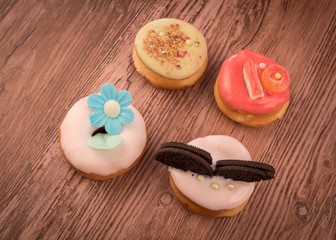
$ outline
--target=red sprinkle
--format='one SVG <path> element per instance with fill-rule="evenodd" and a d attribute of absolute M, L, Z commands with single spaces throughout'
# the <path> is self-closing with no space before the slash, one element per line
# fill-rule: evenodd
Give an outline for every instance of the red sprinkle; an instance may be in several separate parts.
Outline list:
<path fill-rule="evenodd" d="M 188 40 L 189 38 L 189 37 L 185 35 L 181 35 L 181 38 L 184 40 Z"/>
<path fill-rule="evenodd" d="M 273 92 L 270 91 L 266 89 L 266 94 L 269 96 L 273 96 L 274 95 Z"/>
<path fill-rule="evenodd" d="M 178 56 L 182 58 L 183 57 L 185 56 L 185 52 L 183 51 L 179 51 L 178 54 Z"/>

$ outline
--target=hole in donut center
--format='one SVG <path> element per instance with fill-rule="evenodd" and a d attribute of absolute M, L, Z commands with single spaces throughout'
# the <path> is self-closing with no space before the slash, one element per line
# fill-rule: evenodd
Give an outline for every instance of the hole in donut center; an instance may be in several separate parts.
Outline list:
<path fill-rule="evenodd" d="M 101 127 L 97 129 L 92 133 L 92 137 L 99 133 L 107 134 L 105 133 L 107 133 L 105 129 L 105 127 Z"/>

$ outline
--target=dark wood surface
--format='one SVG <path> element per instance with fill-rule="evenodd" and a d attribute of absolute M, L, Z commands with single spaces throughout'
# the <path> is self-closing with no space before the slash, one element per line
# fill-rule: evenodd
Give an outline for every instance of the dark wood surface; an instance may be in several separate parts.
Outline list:
<path fill-rule="evenodd" d="M 190 0 L 168 1 L 52 1 L 6 1 L 0 1 L 0 172 L 0 239 L 294 239 L 336 239 L 336 136 L 336 2 L 332 0 L 310 1 L 194 1 Z M 258 183 L 249 203 L 240 214 L 232 218 L 209 218 L 199 216 L 187 210 L 174 196 L 169 186 L 167 168 L 152 160 L 160 142 L 173 141 L 188 142 L 195 138 L 212 134 L 230 135 L 241 141 L 250 152 L 254 160 L 272 164 L 277 170 L 276 178 L 272 181 Z M 134 95 L 133 103 L 143 115 L 148 129 L 149 143 L 147 151 L 138 165 L 126 174 L 107 181 L 93 181 L 79 175 L 66 163 L 60 152 L 57 133 L 59 125 L 66 113 L 77 100 L 99 90 L 100 86 L 108 81 L 115 84 L 118 90 L 126 89 Z M 222 62 L 228 57 L 242 49 L 249 49 L 263 54 L 287 68 L 291 77 L 291 103 L 284 117 L 271 125 L 256 129 L 241 126 L 225 117 L 216 106 L 213 94 L 213 87 Z M 146 22 L 163 17 L 179 18 L 192 24 L 201 30 L 207 39 L 209 59 L 207 71 L 197 84 L 185 90 L 172 91 L 155 89 L 136 72 L 131 57 L 133 43 L 137 32 Z"/>

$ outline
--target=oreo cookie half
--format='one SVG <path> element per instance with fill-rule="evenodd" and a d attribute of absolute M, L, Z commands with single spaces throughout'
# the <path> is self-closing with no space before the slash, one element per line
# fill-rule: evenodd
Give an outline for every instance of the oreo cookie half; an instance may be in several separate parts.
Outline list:
<path fill-rule="evenodd" d="M 197 154 L 192 151 L 178 147 L 164 146 L 159 149 L 154 158 L 158 161 L 165 165 L 167 165 L 179 169 L 186 171 L 191 171 L 195 173 L 203 175 L 212 176 L 213 174 L 213 170 L 210 164 L 204 158 Z"/>
<path fill-rule="evenodd" d="M 243 160 L 233 160 L 229 159 L 231 160 L 221 160 L 217 161 L 216 166 L 216 167 L 225 166 L 243 166 L 252 168 L 256 168 L 262 170 L 267 171 L 271 173 L 275 174 L 275 169 L 270 165 L 264 163 L 258 162 L 249 161 Z"/>
<path fill-rule="evenodd" d="M 222 166 L 215 169 L 215 175 L 223 176 L 223 177 L 234 180 L 238 181 L 251 182 L 258 182 L 262 180 L 267 180 L 269 179 L 265 171 L 255 168 L 251 168 L 240 166 Z"/>
<path fill-rule="evenodd" d="M 208 162 L 211 166 L 212 164 L 212 158 L 210 153 L 200 148 L 187 144 L 179 142 L 166 142 L 168 143 L 163 143 L 161 146 L 161 148 L 167 148 L 169 147 L 183 149 L 198 155 Z"/>
<path fill-rule="evenodd" d="M 274 178 L 275 170 L 272 166 L 264 163 L 250 161 L 242 160 L 221 160 L 216 162 L 216 168 L 218 168 L 226 166 L 238 166 L 253 169 L 257 169 L 262 171 L 266 174 L 265 179 L 260 179 L 263 180 L 269 180 Z"/>

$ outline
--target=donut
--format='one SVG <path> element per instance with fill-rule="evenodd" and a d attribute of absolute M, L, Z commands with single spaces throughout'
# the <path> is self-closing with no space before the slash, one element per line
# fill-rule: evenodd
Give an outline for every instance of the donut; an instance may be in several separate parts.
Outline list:
<path fill-rule="evenodd" d="M 132 97 L 130 93 L 124 90 L 116 92 L 114 85 L 108 83 L 102 86 L 99 94 L 93 94 L 88 97 L 82 98 L 73 105 L 66 115 L 59 127 L 59 140 L 61 152 L 66 160 L 77 172 L 86 177 L 96 180 L 104 180 L 116 177 L 128 171 L 136 165 L 144 153 L 147 145 L 147 131 L 143 117 L 135 107 L 131 105 Z"/>
<path fill-rule="evenodd" d="M 179 201 L 183 203 L 188 209 L 202 216 L 219 217 L 231 217 L 243 210 L 255 188 L 255 182 L 274 178 L 275 169 L 268 164 L 251 161 L 251 156 L 245 147 L 237 140 L 231 137 L 222 135 L 213 135 L 205 137 L 199 138 L 193 140 L 187 144 L 179 143 L 167 143 L 163 144 L 155 155 L 155 160 L 169 166 L 169 181 L 173 192 Z"/>
<path fill-rule="evenodd" d="M 194 85 L 200 78 L 203 74 L 207 66 L 208 59 L 207 52 L 207 44 L 203 35 L 194 27 L 190 24 L 177 19 L 165 18 L 150 22 L 140 29 L 136 36 L 132 54 L 133 60 L 136 70 L 150 82 L 154 87 L 168 89 L 180 89 Z"/>
<path fill-rule="evenodd" d="M 285 68 L 279 65 L 270 59 L 260 54 L 247 50 L 243 50 L 225 60 L 218 75 L 214 88 L 214 94 L 217 105 L 223 113 L 231 119 L 243 125 L 251 127 L 258 127 L 268 125 L 283 116 L 289 104 L 290 95 L 289 90 L 289 75 Z"/>

